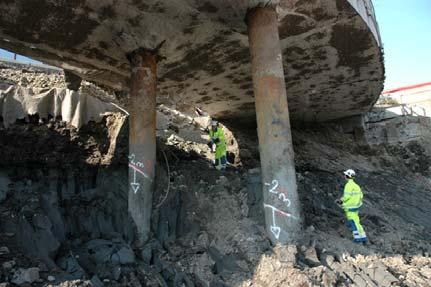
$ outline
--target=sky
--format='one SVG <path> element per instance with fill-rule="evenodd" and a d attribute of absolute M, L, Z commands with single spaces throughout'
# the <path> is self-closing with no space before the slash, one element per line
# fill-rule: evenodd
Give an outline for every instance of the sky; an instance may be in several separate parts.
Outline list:
<path fill-rule="evenodd" d="M 8 51 L 1 49 L 0 50 L 0 58 L 5 58 L 11 60 L 13 59 L 14 55 L 14 54 Z M 34 60 L 20 55 L 17 55 L 17 60 L 19 61 L 33 63 L 41 63 L 39 62 Z"/>
<path fill-rule="evenodd" d="M 385 89 L 395 88 L 418 83 L 431 82 L 431 0 L 375 0 L 373 1 L 384 47 L 386 76 Z"/>
<path fill-rule="evenodd" d="M 386 73 L 385 90 L 420 83 L 431 81 L 431 0 L 373 0 L 380 29 L 385 55 L 385 65 Z M 0 49 L 0 57 L 12 58 L 13 54 Z M 18 59 L 27 62 L 32 62 L 32 60 L 24 57 L 19 56 Z"/>

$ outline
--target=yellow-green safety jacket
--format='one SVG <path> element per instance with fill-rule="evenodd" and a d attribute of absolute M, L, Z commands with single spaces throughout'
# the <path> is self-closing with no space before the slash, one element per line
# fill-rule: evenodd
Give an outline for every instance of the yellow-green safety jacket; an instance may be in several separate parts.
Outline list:
<path fill-rule="evenodd" d="M 358 211 L 361 206 L 362 206 L 363 194 L 359 185 L 355 183 L 353 179 L 348 179 L 348 180 L 344 188 L 343 197 L 341 198 L 342 204 L 343 209 L 346 211 L 352 211 L 350 212 Z"/>
<path fill-rule="evenodd" d="M 213 131 L 210 127 L 209 131 L 209 135 L 212 143 L 216 144 L 216 151 L 215 158 L 217 159 L 221 157 L 226 155 L 226 144 L 225 140 L 224 133 L 221 127 L 218 127 L 216 131 Z"/>

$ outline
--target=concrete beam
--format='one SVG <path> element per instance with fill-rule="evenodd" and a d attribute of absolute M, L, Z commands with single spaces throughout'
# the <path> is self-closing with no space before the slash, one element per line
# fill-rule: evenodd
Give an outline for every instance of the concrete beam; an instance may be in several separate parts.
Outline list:
<path fill-rule="evenodd" d="M 298 198 L 292 141 L 288 107 L 281 52 L 280 48 L 277 17 L 276 11 L 272 8 L 257 7 L 248 11 L 247 20 L 251 58 L 253 85 L 255 100 L 262 176 L 266 228 L 272 242 L 288 243 L 296 240 L 301 235 L 301 223 L 300 206 Z"/>
<path fill-rule="evenodd" d="M 128 210 L 136 225 L 137 231 L 137 246 L 142 245 L 149 239 L 152 205 L 152 197 L 154 185 L 156 154 L 156 87 L 157 69 L 156 56 L 154 52 L 143 49 L 139 49 L 129 54 L 129 58 L 131 65 L 131 83 L 129 105 L 129 183 Z"/>

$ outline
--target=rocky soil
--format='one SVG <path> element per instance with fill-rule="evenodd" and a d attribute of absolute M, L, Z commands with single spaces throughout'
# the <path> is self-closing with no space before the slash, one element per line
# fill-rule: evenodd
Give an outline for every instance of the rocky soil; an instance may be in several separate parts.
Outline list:
<path fill-rule="evenodd" d="M 38 67 L 29 66 L 18 68 L 0 60 L 0 90 L 8 85 L 18 85 L 24 87 L 31 88 L 39 91 L 43 89 L 50 89 L 54 88 L 65 89 L 67 85 L 65 80 L 64 73 L 60 71 L 52 71 L 48 73 L 37 68 Z M 102 100 L 117 103 L 118 101 L 111 90 L 107 89 L 103 89 L 87 81 L 82 81 L 80 89 L 80 92 L 93 96 Z"/>
<path fill-rule="evenodd" d="M 28 66 L 19 68 L 10 64 L 6 62 L 0 62 L 0 82 L 9 84 L 14 85 L 20 85 L 24 87 L 41 88 L 65 88 L 66 86 L 63 73 L 59 71 L 53 71 L 50 73 L 38 70 L 36 67 Z"/>
<path fill-rule="evenodd" d="M 90 123 L 78 130 L 53 119 L 40 123 L 35 115 L 29 122 L 19 121 L 5 129 L 0 127 L 0 286 L 299 286 L 430 286 L 431 278 L 431 200 L 430 159 L 421 142 L 414 142 L 375 146 L 360 144 L 352 134 L 342 133 L 335 124 L 309 128 L 296 127 L 293 134 L 298 185 L 305 221 L 303 239 L 295 245 L 273 247 L 264 232 L 260 173 L 256 132 L 254 128 L 225 127 L 229 144 L 230 168 L 222 174 L 211 166 L 212 155 L 206 144 L 206 134 L 201 130 L 208 118 L 190 118 L 160 105 L 158 115 L 157 186 L 154 197 L 152 225 L 153 238 L 142 248 L 135 248 L 133 224 L 127 213 L 127 121 L 119 114 L 108 115 L 101 123 Z M 361 218 L 371 242 L 366 246 L 354 244 L 351 240 L 343 215 L 334 202 L 341 192 L 343 182 L 340 171 L 348 167 L 355 168 L 366 198 Z"/>

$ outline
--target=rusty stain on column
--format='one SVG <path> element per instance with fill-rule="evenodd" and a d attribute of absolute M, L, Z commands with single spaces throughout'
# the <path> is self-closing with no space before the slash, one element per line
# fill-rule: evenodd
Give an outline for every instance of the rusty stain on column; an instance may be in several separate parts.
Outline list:
<path fill-rule="evenodd" d="M 277 14 L 274 8 L 268 7 L 258 7 L 248 11 L 247 20 L 252 68 L 252 74 L 254 90 L 262 177 L 262 181 L 266 229 L 272 243 L 286 243 L 293 242 L 301 236 L 301 213 L 297 190 L 296 176 L 294 162 L 294 156 L 283 67 L 279 40 Z"/>
<path fill-rule="evenodd" d="M 143 49 L 138 49 L 128 55 L 131 66 L 131 84 L 129 104 L 129 183 L 128 208 L 130 214 L 136 226 L 137 232 L 137 244 L 142 245 L 149 239 L 152 205 L 152 197 L 154 185 L 156 154 L 156 85 L 157 69 L 156 56 L 154 52 Z"/>

